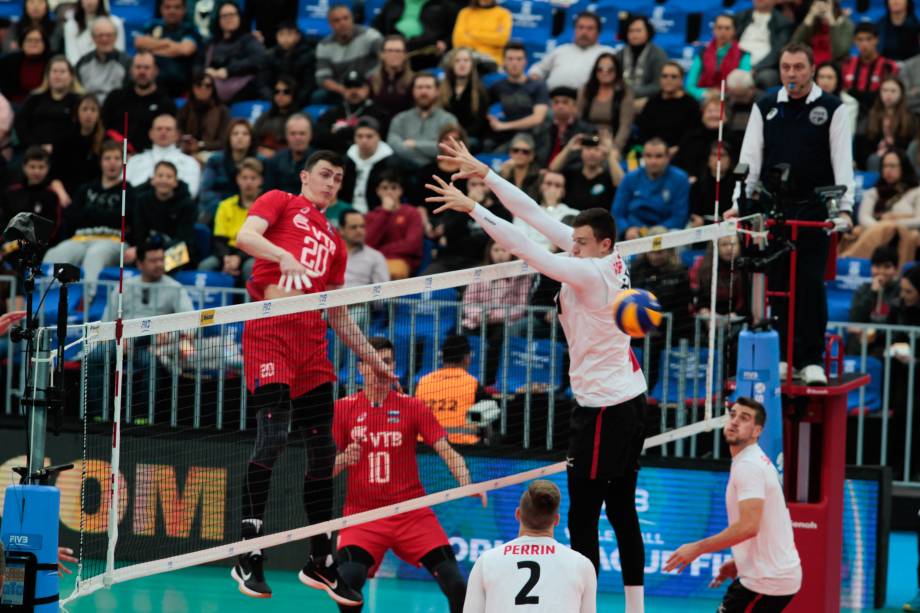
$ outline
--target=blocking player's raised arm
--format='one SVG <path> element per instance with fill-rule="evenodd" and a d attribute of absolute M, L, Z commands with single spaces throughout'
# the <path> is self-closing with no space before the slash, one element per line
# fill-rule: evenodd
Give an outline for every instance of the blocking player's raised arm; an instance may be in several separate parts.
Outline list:
<path fill-rule="evenodd" d="M 454 210 L 469 214 L 491 238 L 537 270 L 555 280 L 569 284 L 580 293 L 603 285 L 603 276 L 594 263 L 584 259 L 568 257 L 562 254 L 552 254 L 531 241 L 512 224 L 496 216 L 469 198 L 452 184 L 448 184 L 436 176 L 432 178 L 436 183 L 425 186 L 437 195 L 425 199 L 429 202 L 441 204 L 436 213 L 446 210 Z"/>
<path fill-rule="evenodd" d="M 534 200 L 512 183 L 490 170 L 488 166 L 474 157 L 463 143 L 451 138 L 450 143 L 439 143 L 442 153 L 438 156 L 440 160 L 449 161 L 461 170 L 451 178 L 454 180 L 476 176 L 484 179 L 503 204 L 514 216 L 522 219 L 537 230 L 563 251 L 568 251 L 573 247 L 572 231 L 570 227 L 552 218 Z"/>
<path fill-rule="evenodd" d="M 573 245 L 572 231 L 571 227 L 552 217 L 534 200 L 514 184 L 490 170 L 485 180 L 489 187 L 502 203 L 514 216 L 523 220 L 538 231 L 562 251 L 567 252 L 571 250 Z"/>

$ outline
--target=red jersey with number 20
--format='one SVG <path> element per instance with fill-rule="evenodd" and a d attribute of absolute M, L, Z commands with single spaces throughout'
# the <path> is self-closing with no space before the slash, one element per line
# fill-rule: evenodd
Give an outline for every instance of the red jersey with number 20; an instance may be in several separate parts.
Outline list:
<path fill-rule="evenodd" d="M 382 405 L 373 407 L 363 391 L 335 402 L 333 436 L 340 452 L 353 442 L 359 442 L 361 446 L 360 461 L 348 468 L 347 491 L 343 513 L 351 514 L 397 503 L 427 494 L 420 482 L 416 457 L 416 443 L 420 435 L 425 443 L 432 445 L 446 436 L 446 432 L 426 405 L 418 399 L 391 390 Z"/>
<path fill-rule="evenodd" d="M 296 398 L 327 382 L 336 380 L 333 368 L 326 356 L 326 326 L 320 310 L 251 320 L 244 323 L 243 340 L 244 367 L 248 390 L 253 392 L 261 386 L 272 384 L 289 385 L 291 397 Z M 347 259 L 347 250 L 341 238 L 327 221 L 323 213 L 301 195 L 295 195 L 275 190 L 262 195 L 250 208 L 249 215 L 263 219 L 270 224 L 263 235 L 266 239 L 290 253 L 306 268 L 310 285 L 301 292 L 306 294 L 324 292 L 331 286 L 343 285 Z M 266 286 L 280 283 L 281 272 L 278 263 L 256 258 L 252 276 L 247 283 L 249 294 L 255 300 L 263 300 Z"/>
<path fill-rule="evenodd" d="M 303 291 L 307 294 L 326 291 L 327 287 L 344 285 L 344 278 L 347 261 L 347 250 L 344 242 L 328 221 L 323 213 L 302 195 L 293 195 L 276 189 L 259 197 L 250 208 L 249 216 L 258 217 L 268 222 L 269 226 L 263 235 L 266 239 L 290 253 L 306 268 L 311 285 Z M 263 300 L 265 287 L 279 282 L 281 272 L 278 263 L 256 257 L 252 276 L 246 285 L 253 300 Z"/>

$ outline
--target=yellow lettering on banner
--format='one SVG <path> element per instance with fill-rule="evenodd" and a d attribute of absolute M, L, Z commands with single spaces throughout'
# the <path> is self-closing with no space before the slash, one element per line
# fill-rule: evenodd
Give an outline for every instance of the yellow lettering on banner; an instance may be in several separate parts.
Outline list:
<path fill-rule="evenodd" d="M 86 511 L 83 517 L 83 529 L 90 534 L 106 533 L 108 529 L 108 518 L 111 495 L 111 464 L 103 460 L 88 460 L 84 463 L 80 460 L 75 460 L 73 469 L 60 473 L 55 484 L 61 492 L 61 523 L 71 530 L 79 532 L 81 528 L 81 479 L 84 469 L 86 474 Z M 126 512 L 130 496 L 127 490 L 127 482 L 124 475 L 119 473 L 119 499 L 118 522 L 122 521 Z"/>
<path fill-rule="evenodd" d="M 140 536 L 155 536 L 158 510 L 162 512 L 167 537 L 189 538 L 197 509 L 201 506 L 201 539 L 206 540 L 222 540 L 224 533 L 224 520 L 227 474 L 227 470 L 223 468 L 193 466 L 188 469 L 184 489 L 179 493 L 175 467 L 168 465 L 138 464 L 136 468 L 136 493 L 133 512 L 133 533 Z"/>

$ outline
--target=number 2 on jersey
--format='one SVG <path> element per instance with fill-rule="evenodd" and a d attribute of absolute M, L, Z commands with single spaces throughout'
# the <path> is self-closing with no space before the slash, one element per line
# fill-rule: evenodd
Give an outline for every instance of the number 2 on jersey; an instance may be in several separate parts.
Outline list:
<path fill-rule="evenodd" d="M 539 604 L 539 596 L 534 595 L 530 595 L 530 593 L 539 581 L 541 569 L 538 563 L 534 561 L 519 561 L 517 564 L 518 569 L 526 569 L 530 571 L 529 578 L 515 598 L 515 605 Z"/>
<path fill-rule="evenodd" d="M 369 482 L 373 484 L 384 484 L 390 482 L 390 453 L 386 451 L 380 451 L 376 452 L 372 452 L 368 454 L 369 472 Z"/>

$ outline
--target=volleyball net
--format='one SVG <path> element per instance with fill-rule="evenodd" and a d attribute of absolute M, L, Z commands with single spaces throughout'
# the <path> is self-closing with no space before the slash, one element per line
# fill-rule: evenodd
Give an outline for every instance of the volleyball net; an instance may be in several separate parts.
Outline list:
<path fill-rule="evenodd" d="M 82 461 L 60 479 L 72 480 L 62 501 L 63 524 L 80 534 L 78 578 L 70 600 L 120 582 L 263 550 L 301 541 L 305 560 L 308 538 L 411 510 L 440 504 L 463 505 L 465 521 L 475 525 L 479 503 L 472 496 L 564 471 L 573 398 L 569 385 L 567 347 L 553 299 L 560 285 L 519 260 L 375 285 L 123 321 L 79 325 L 80 403 L 84 428 Z M 740 328 L 732 294 L 745 291 L 731 282 L 737 222 L 729 221 L 620 243 L 616 247 L 629 263 L 633 285 L 656 293 L 666 312 L 661 327 L 631 347 L 649 382 L 647 454 L 719 457 L 724 385 L 734 366 L 733 336 Z M 387 391 L 366 351 L 368 338 L 399 378 L 399 391 Z M 184 287 L 152 287 L 134 278 L 125 284 L 125 298 L 156 301 L 158 292 L 186 292 Z M 241 521 L 249 516 L 262 519 L 262 536 L 242 541 Z M 332 444 L 316 432 L 331 401 L 335 401 Z M 450 447 L 430 445 L 445 436 Z"/>

